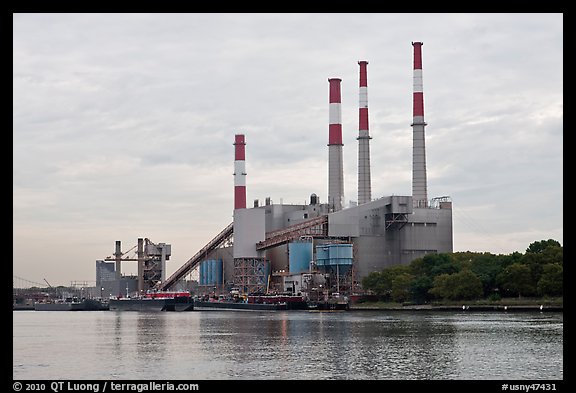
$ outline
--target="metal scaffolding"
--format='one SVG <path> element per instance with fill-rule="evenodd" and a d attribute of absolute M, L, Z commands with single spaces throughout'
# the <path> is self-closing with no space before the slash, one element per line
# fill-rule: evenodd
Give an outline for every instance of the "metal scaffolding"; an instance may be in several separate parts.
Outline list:
<path fill-rule="evenodd" d="M 270 262 L 264 258 L 234 258 L 234 286 L 243 294 L 262 294 L 267 292 L 269 274 L 270 270 Z"/>

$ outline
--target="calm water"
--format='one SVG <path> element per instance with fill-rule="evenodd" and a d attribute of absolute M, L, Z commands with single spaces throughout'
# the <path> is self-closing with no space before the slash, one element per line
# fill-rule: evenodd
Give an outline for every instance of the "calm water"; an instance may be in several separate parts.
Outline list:
<path fill-rule="evenodd" d="M 96 312 L 55 312 L 13 311 L 13 379 L 134 379 L 138 380 L 165 379 L 209 380 L 214 379 L 336 379 L 425 380 L 563 379 L 563 313 L 402 312 L 364 311 L 325 313 L 299 311 L 281 312 L 229 311 L 199 311 L 183 313 Z"/>

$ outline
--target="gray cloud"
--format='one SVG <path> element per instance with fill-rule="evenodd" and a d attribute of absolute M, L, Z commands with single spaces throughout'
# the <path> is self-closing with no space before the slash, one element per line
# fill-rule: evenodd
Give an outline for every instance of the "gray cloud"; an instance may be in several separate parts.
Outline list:
<path fill-rule="evenodd" d="M 116 239 L 131 246 L 139 236 L 173 244 L 169 272 L 176 269 L 233 219 L 233 134 L 246 134 L 248 200 L 271 197 L 274 202 L 303 203 L 314 192 L 325 202 L 327 191 L 328 77 L 341 77 L 344 141 L 345 197 L 356 201 L 358 106 L 358 60 L 369 60 L 368 74 L 373 196 L 411 194 L 412 41 L 423 41 L 423 74 L 429 197 L 450 195 L 454 202 L 454 251 L 472 250 L 499 253 L 522 251 L 533 241 L 551 238 L 563 242 L 562 156 L 563 102 L 563 14 L 15 14 L 13 28 L 13 188 L 14 274 L 34 281 L 67 284 L 72 280 L 94 280 L 94 261 L 110 254 Z"/>

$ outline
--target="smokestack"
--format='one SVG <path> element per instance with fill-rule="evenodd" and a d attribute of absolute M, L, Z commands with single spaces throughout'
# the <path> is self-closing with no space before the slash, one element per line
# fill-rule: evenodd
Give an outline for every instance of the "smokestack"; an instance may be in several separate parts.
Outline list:
<path fill-rule="evenodd" d="M 137 271 L 138 294 L 138 295 L 142 294 L 144 290 L 144 238 L 138 238 L 137 249 L 137 264 L 138 262 Z"/>
<path fill-rule="evenodd" d="M 341 89 L 340 87 L 341 79 L 337 78 L 332 78 L 327 80 L 329 81 L 329 141 L 328 145 L 329 149 L 328 194 L 328 202 L 334 211 L 338 211 L 342 209 L 344 196 L 343 187 L 343 162 L 342 149 L 343 145 L 342 140 L 341 100 Z"/>
<path fill-rule="evenodd" d="M 370 149 L 369 142 L 371 138 L 369 135 L 368 108 L 367 73 L 367 61 L 359 61 L 360 68 L 359 89 L 359 117 L 358 156 L 358 205 L 363 204 L 371 201 L 371 185 L 370 162 Z"/>
<path fill-rule="evenodd" d="M 411 125 L 413 128 L 413 177 L 412 194 L 414 207 L 428 207 L 427 190 L 426 161 L 425 150 L 425 130 L 423 92 L 422 71 L 422 56 L 421 51 L 423 42 L 412 42 L 414 49 L 413 93 L 413 122 Z"/>
<path fill-rule="evenodd" d="M 246 209 L 246 182 L 245 178 L 246 174 L 245 165 L 245 136 L 242 134 L 236 134 L 234 146 L 235 146 L 234 179 L 234 209 Z"/>
<path fill-rule="evenodd" d="M 121 241 L 116 241 L 115 244 L 115 254 L 114 252 L 115 260 L 115 276 L 117 280 L 121 280 L 121 259 L 122 255 L 121 248 Z"/>

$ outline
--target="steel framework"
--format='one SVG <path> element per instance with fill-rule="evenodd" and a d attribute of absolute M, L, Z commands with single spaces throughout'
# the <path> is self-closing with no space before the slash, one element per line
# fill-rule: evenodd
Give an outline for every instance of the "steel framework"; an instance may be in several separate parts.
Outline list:
<path fill-rule="evenodd" d="M 268 283 L 270 261 L 263 258 L 234 258 L 234 287 L 238 289 L 243 294 L 267 293 Z"/>

